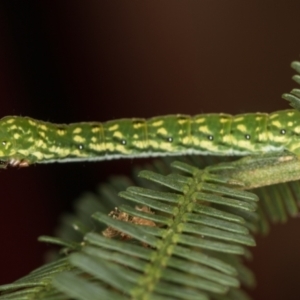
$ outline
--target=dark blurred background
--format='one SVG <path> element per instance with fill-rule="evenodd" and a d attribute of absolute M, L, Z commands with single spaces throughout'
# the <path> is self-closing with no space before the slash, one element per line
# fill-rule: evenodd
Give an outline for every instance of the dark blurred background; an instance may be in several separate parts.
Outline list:
<path fill-rule="evenodd" d="M 261 111 L 268 112 L 289 107 L 280 95 L 296 86 L 290 79 L 294 72 L 290 67 L 291 60 L 299 59 L 300 49 L 300 1 L 237 1 L 179 1 L 175 0 L 157 1 L 0 1 L 0 117 L 7 115 L 25 115 L 51 122 L 100 121 L 124 117 L 147 117 L 163 114 L 177 113 L 192 114 L 212 112 L 239 113 Z M 44 234 L 52 235 L 61 213 L 71 209 L 73 200 L 86 190 L 95 190 L 98 183 L 111 174 L 126 174 L 137 161 L 133 159 L 113 162 L 54 164 L 33 166 L 26 169 L 12 169 L 0 172 L 1 195 L 0 224 L 0 284 L 9 283 L 41 265 L 48 246 L 37 242 L 37 237 Z M 251 293 L 255 299 L 299 299 L 300 261 L 299 255 L 300 245 L 298 234 L 300 230 L 300 220 L 294 219 L 283 225 L 275 225 L 267 238 L 257 237 L 258 246 L 253 250 L 254 260 L 250 267 L 256 272 L 258 283 L 257 289 Z"/>

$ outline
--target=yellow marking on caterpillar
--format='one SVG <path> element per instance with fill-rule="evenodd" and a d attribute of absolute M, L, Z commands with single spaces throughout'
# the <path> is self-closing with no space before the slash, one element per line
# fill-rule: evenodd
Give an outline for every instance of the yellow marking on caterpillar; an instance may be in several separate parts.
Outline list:
<path fill-rule="evenodd" d="M 162 127 L 157 130 L 157 134 L 166 135 L 168 135 L 168 131 L 164 128 Z"/>
<path fill-rule="evenodd" d="M 224 118 L 224 117 L 220 119 L 220 123 L 223 124 L 228 122 L 228 118 Z"/>
<path fill-rule="evenodd" d="M 298 134 L 300 134 L 300 126 L 296 126 L 293 131 Z"/>
<path fill-rule="evenodd" d="M 207 140 L 202 140 L 199 144 L 199 141 L 195 140 L 194 141 L 194 145 L 199 146 L 202 148 L 207 149 L 209 151 L 213 151 L 217 153 L 219 152 L 219 148 L 218 146 L 213 144 L 211 141 Z"/>
<path fill-rule="evenodd" d="M 79 127 L 78 127 L 74 129 L 73 132 L 74 134 L 78 134 L 78 133 L 82 132 L 82 129 Z"/>
<path fill-rule="evenodd" d="M 231 134 L 227 135 L 224 135 L 222 138 L 223 142 L 227 144 L 228 145 L 232 145 L 233 141 L 233 138 Z"/>
<path fill-rule="evenodd" d="M 44 138 L 46 136 L 45 132 L 41 131 L 39 131 L 38 134 Z"/>
<path fill-rule="evenodd" d="M 169 150 L 173 148 L 173 145 L 170 143 L 164 142 L 160 142 L 153 140 L 149 140 L 148 142 L 148 146 L 153 148 L 154 149 L 161 149 L 163 151 L 171 151 Z"/>
<path fill-rule="evenodd" d="M 96 133 L 100 131 L 100 127 L 93 127 L 92 129 L 92 133 Z"/>
<path fill-rule="evenodd" d="M 28 122 L 30 125 L 35 126 L 36 126 L 37 123 L 34 121 L 30 119 L 29 118 Z M 14 120 L 13 121 L 14 123 Z M 12 122 L 11 121 L 11 123 L 12 123 Z"/>
<path fill-rule="evenodd" d="M 236 122 L 243 122 L 245 118 L 241 116 L 242 117 L 237 117 L 233 120 Z"/>
<path fill-rule="evenodd" d="M 271 122 L 272 125 L 278 128 L 281 128 L 282 126 L 281 122 L 277 121 L 275 121 Z"/>
<path fill-rule="evenodd" d="M 151 148 L 157 149 L 161 143 L 155 140 L 148 140 L 148 147 L 153 147 Z"/>
<path fill-rule="evenodd" d="M 108 130 L 109 131 L 114 131 L 118 129 L 119 129 L 119 124 L 114 124 L 114 125 L 109 127 Z"/>
<path fill-rule="evenodd" d="M 237 129 L 242 132 L 245 133 L 247 132 L 247 127 L 245 125 L 241 124 L 240 124 L 238 126 L 237 124 Z"/>
<path fill-rule="evenodd" d="M 144 126 L 144 123 L 142 122 L 140 123 L 133 123 L 133 128 L 135 129 L 139 129 Z"/>
<path fill-rule="evenodd" d="M 73 137 L 73 139 L 75 142 L 82 143 L 83 143 L 87 140 L 81 136 L 77 135 Z"/>
<path fill-rule="evenodd" d="M 36 152 L 32 152 L 31 155 L 35 156 L 36 158 L 40 160 L 43 159 L 44 155 L 44 154 L 38 151 L 34 151 Z"/>
<path fill-rule="evenodd" d="M 9 124 L 11 124 L 15 122 L 15 119 L 8 119 L 6 122 Z"/>
<path fill-rule="evenodd" d="M 42 141 L 44 140 L 37 140 L 35 143 L 36 147 L 44 149 L 47 149 L 48 145 L 44 142 Z"/>
<path fill-rule="evenodd" d="M 195 118 L 195 123 L 198 123 L 196 124 L 206 122 L 206 119 L 204 118 L 197 118 L 196 120 Z"/>
<path fill-rule="evenodd" d="M 55 153 L 59 156 L 61 157 L 65 157 L 69 155 L 70 153 L 70 149 L 68 148 L 60 148 L 56 146 L 50 146 L 52 147 L 48 148 L 49 151 Z"/>
<path fill-rule="evenodd" d="M 52 153 L 48 153 L 50 154 L 44 154 L 44 158 L 46 159 L 50 159 L 54 157 L 56 155 Z"/>
<path fill-rule="evenodd" d="M 102 143 L 100 144 L 96 144 L 90 143 L 88 146 L 89 148 L 95 151 L 101 152 L 105 151 L 106 147 L 106 144 Z"/>
<path fill-rule="evenodd" d="M 241 141 L 235 140 L 234 145 L 235 146 L 236 146 L 240 147 L 244 149 L 249 149 L 250 151 L 254 151 L 255 149 L 255 145 L 251 144 L 250 140 L 239 140 Z"/>
<path fill-rule="evenodd" d="M 278 113 L 274 113 L 270 115 L 269 116 L 270 119 L 276 118 L 280 115 Z"/>
<path fill-rule="evenodd" d="M 20 134 L 16 133 L 13 135 L 14 139 L 18 139 L 22 136 Z"/>
<path fill-rule="evenodd" d="M 258 141 L 263 142 L 268 141 L 269 138 L 268 133 L 264 132 L 260 132 L 262 133 L 258 133 Z"/>
<path fill-rule="evenodd" d="M 168 152 L 172 151 L 173 147 L 172 144 L 168 143 L 163 143 L 165 144 L 161 145 L 163 150 Z"/>
<path fill-rule="evenodd" d="M 143 149 L 147 148 L 146 145 L 147 144 L 143 141 L 135 140 L 137 141 L 133 141 L 133 143 L 132 143 L 135 147 L 139 149 Z"/>
<path fill-rule="evenodd" d="M 164 121 L 162 120 L 158 120 L 160 121 L 156 121 L 151 124 L 153 127 L 158 127 L 163 125 L 164 123 Z"/>
<path fill-rule="evenodd" d="M 116 148 L 114 143 L 106 143 L 105 151 L 106 150 L 107 150 L 111 152 L 115 151 Z"/>
<path fill-rule="evenodd" d="M 179 125 L 183 125 L 187 123 L 188 122 L 190 121 L 187 119 L 179 119 L 178 121 Z"/>
<path fill-rule="evenodd" d="M 64 129 L 58 129 L 57 132 L 58 135 L 62 136 L 66 134 L 66 130 Z"/>
<path fill-rule="evenodd" d="M 273 133 L 269 132 L 267 132 L 267 139 L 268 141 L 273 140 Z"/>
<path fill-rule="evenodd" d="M 189 145 L 191 141 L 191 137 L 190 136 L 186 136 L 182 138 L 182 143 L 185 145 Z"/>
<path fill-rule="evenodd" d="M 111 152 L 117 152 L 121 154 L 127 154 L 131 152 L 123 145 L 117 144 L 117 145 L 113 143 L 106 143 L 106 149 L 104 150 Z"/>
<path fill-rule="evenodd" d="M 87 155 L 83 153 L 81 153 L 83 152 L 77 149 L 74 149 L 70 154 L 74 156 L 80 157 L 84 157 Z"/>
<path fill-rule="evenodd" d="M 276 136 L 273 136 L 272 141 L 280 143 L 282 143 L 286 141 L 286 137 L 283 135 L 280 136 L 280 135 Z"/>
<path fill-rule="evenodd" d="M 207 125 L 203 125 L 205 126 L 200 126 L 198 129 L 198 131 L 203 133 L 206 134 L 211 134 L 211 130 L 209 129 Z"/>
<path fill-rule="evenodd" d="M 117 145 L 115 148 L 115 150 L 119 152 L 120 153 L 125 154 L 129 154 L 130 152 L 131 151 L 124 146 L 122 145 Z"/>
<path fill-rule="evenodd" d="M 48 131 L 48 127 L 46 125 L 42 124 L 38 124 L 38 129 L 40 129 L 44 131 Z M 37 125 L 36 123 L 35 125 Z"/>
<path fill-rule="evenodd" d="M 124 137 L 124 135 L 119 131 L 117 131 L 113 133 L 113 137 L 120 138 L 120 139 Z"/>
<path fill-rule="evenodd" d="M 25 156 L 28 156 L 29 155 L 29 151 L 26 149 L 22 150 L 24 149 L 19 149 L 18 152 Z"/>

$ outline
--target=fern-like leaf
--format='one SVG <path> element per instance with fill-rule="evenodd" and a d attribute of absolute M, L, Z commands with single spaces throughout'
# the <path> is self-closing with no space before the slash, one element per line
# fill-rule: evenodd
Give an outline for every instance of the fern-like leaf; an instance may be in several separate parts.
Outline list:
<path fill-rule="evenodd" d="M 165 176 L 152 170 L 139 172 L 141 187 L 129 187 L 119 195 L 128 200 L 129 204 L 121 205 L 109 215 L 100 211 L 93 214 L 94 221 L 88 220 L 84 211 L 89 211 L 93 207 L 98 209 L 97 200 L 89 195 L 86 199 L 86 205 L 78 204 L 79 219 L 75 220 L 73 229 L 67 226 L 67 231 L 62 231 L 65 238 L 72 230 L 78 233 L 75 240 L 66 241 L 43 237 L 44 241 L 58 243 L 72 252 L 67 258 L 60 259 L 53 265 L 47 265 L 12 284 L 1 288 L 6 291 L 0 299 L 19 299 L 20 293 L 27 299 L 96 299 L 99 294 L 105 299 L 233 299 L 237 293 L 242 300 L 248 297 L 238 290 L 241 284 L 253 286 L 253 276 L 246 270 L 238 256 L 250 256 L 245 246 L 255 246 L 243 215 L 246 211 L 250 216 L 256 208 L 257 195 L 239 189 L 243 184 L 230 177 L 219 175 L 218 172 L 232 167 L 207 167 L 202 170 L 187 163 L 175 162 L 172 166 L 184 173 L 171 173 Z M 113 185 L 101 187 L 102 193 L 114 198 L 118 187 L 128 186 L 128 180 L 118 178 Z M 102 233 L 98 230 L 92 233 L 92 228 L 107 228 Z M 158 169 L 164 165 L 159 164 Z M 79 285 L 80 289 L 74 288 Z"/>

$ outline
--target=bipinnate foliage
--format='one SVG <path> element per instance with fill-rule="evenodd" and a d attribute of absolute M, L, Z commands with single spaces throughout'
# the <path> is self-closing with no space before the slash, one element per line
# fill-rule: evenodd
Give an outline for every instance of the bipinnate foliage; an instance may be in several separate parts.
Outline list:
<path fill-rule="evenodd" d="M 77 204 L 77 216 L 69 216 L 61 230 L 59 238 L 41 237 L 41 240 L 61 244 L 64 248 L 61 258 L 32 272 L 27 276 L 10 285 L 2 286 L 4 293 L 0 299 L 51 299 L 215 299 L 225 296 L 229 299 L 248 299 L 240 289 L 241 284 L 251 286 L 255 283 L 251 272 L 242 265 L 243 258 L 249 258 L 250 254 L 246 247 L 256 245 L 250 233 L 250 219 L 256 220 L 257 195 L 241 189 L 243 183 L 217 173 L 231 168 L 229 164 L 212 166 L 201 169 L 181 161 L 176 161 L 171 164 L 178 172 L 172 172 L 167 175 L 163 175 L 162 169 L 167 170 L 168 165 L 161 163 L 154 164 L 153 169 L 140 171 L 138 179 L 139 186 L 130 186 L 128 178 L 113 178 L 110 184 L 103 185 L 100 189 L 100 198 L 87 194 Z M 105 201 L 117 207 L 108 215 L 104 205 Z M 118 195 L 127 200 L 123 205 L 117 195 L 123 187 L 128 187 Z"/>
<path fill-rule="evenodd" d="M 245 190 L 245 184 L 237 180 L 234 175 L 240 167 L 236 166 L 237 162 L 224 162 L 211 165 L 210 159 L 206 162 L 194 157 L 174 161 L 171 165 L 174 170 L 168 168 L 169 162 L 155 161 L 149 170 L 142 170 L 134 180 L 121 177 L 112 178 L 110 182 L 99 187 L 99 195 L 85 194 L 75 205 L 76 215 L 64 217 L 58 238 L 41 237 L 40 240 L 54 243 L 64 246 L 58 259 L 32 272 L 14 283 L 1 287 L 2 293 L 1 299 L 249 299 L 240 287 L 251 287 L 255 284 L 253 274 L 244 266 L 243 261 L 252 257 L 247 248 L 255 245 L 251 232 L 266 232 L 268 222 L 264 215 L 270 216 L 271 221 L 285 221 L 288 214 L 293 215 L 298 211 L 294 195 L 300 188 L 296 182 L 257 189 L 255 194 Z M 241 159 L 245 172 L 259 162 L 254 159 L 249 160 Z M 258 195 L 260 195 L 262 205 L 258 205 Z"/>

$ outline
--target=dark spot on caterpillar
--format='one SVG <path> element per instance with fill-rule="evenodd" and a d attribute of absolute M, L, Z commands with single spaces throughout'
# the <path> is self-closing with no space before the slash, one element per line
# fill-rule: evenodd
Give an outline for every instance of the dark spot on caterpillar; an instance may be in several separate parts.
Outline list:
<path fill-rule="evenodd" d="M 286 134 L 286 130 L 285 129 L 281 129 L 280 132 L 283 136 L 284 135 Z"/>
<path fill-rule="evenodd" d="M 101 125 L 95 124 L 94 123 L 91 127 L 92 129 L 101 128 Z M 100 123 L 99 122 L 99 124 L 100 124 Z"/>
<path fill-rule="evenodd" d="M 135 120 L 131 123 L 133 123 L 133 125 L 141 125 L 145 123 L 141 120 Z"/>
<path fill-rule="evenodd" d="M 78 146 L 79 150 L 81 150 L 85 147 L 81 144 L 79 145 Z"/>
<path fill-rule="evenodd" d="M 167 140 L 168 142 L 172 143 L 173 142 L 173 138 L 172 137 L 168 137 Z"/>
<path fill-rule="evenodd" d="M 245 137 L 245 139 L 250 140 L 251 136 L 248 134 L 246 134 Z"/>
<path fill-rule="evenodd" d="M 208 140 L 212 141 L 214 138 L 212 135 L 209 135 L 207 136 Z"/>
<path fill-rule="evenodd" d="M 5 146 L 6 145 L 6 141 L 2 141 L 2 145 Z"/>
<path fill-rule="evenodd" d="M 188 117 L 184 116 L 180 115 L 182 116 L 177 116 L 178 121 L 186 120 L 190 119 Z"/>

